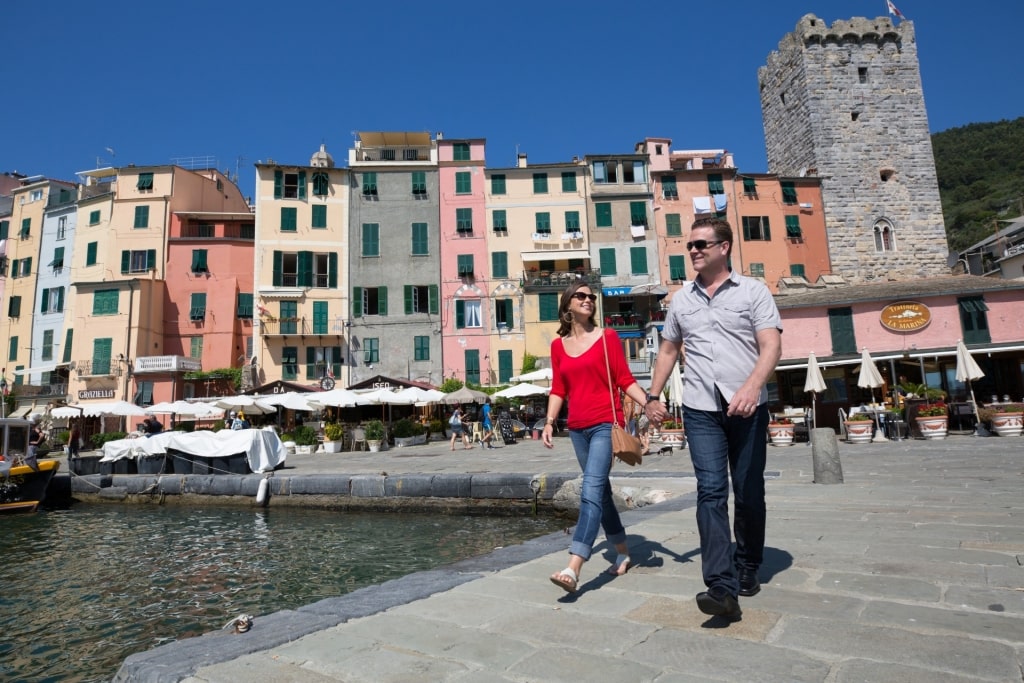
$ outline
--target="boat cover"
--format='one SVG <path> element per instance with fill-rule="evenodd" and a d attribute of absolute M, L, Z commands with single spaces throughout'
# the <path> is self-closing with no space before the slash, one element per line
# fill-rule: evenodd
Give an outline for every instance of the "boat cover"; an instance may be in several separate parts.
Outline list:
<path fill-rule="evenodd" d="M 164 432 L 148 437 L 131 438 L 111 441 L 104 444 L 102 462 L 106 462 L 143 455 L 163 455 L 170 449 L 201 457 L 214 458 L 246 453 L 251 472 L 268 472 L 286 461 L 286 450 L 275 431 L 259 429 L 233 430 L 182 432 L 174 431 Z"/>

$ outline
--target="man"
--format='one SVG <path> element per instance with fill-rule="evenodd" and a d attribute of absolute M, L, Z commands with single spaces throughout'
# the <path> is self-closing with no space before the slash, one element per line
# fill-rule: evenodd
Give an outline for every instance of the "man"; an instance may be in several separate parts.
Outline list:
<path fill-rule="evenodd" d="M 734 621 L 742 618 L 737 595 L 753 596 L 761 589 L 757 573 L 763 558 L 766 513 L 763 476 L 766 462 L 766 428 L 769 421 L 766 384 L 781 355 L 781 317 L 770 292 L 762 282 L 733 273 L 728 263 L 734 236 L 728 222 L 717 218 L 700 218 L 693 223 L 686 248 L 697 276 L 694 281 L 686 283 L 673 297 L 663 331 L 645 411 L 652 422 L 660 423 L 668 414 L 659 397 L 682 348 L 685 361 L 684 386 L 682 398 L 684 423 L 698 485 L 697 522 L 700 536 L 703 576 L 707 590 L 695 596 L 700 611 Z M 732 554 L 728 504 L 730 473 L 732 480 L 736 550 Z"/>
<path fill-rule="evenodd" d="M 37 461 L 38 449 L 44 440 L 44 436 L 37 423 L 33 421 L 30 428 L 26 462 L 32 469 L 38 471 L 39 467 Z"/>

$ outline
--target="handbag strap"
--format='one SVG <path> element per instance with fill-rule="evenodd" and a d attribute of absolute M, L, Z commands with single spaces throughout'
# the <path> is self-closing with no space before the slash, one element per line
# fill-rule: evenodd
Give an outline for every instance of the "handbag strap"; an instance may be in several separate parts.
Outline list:
<path fill-rule="evenodd" d="M 617 420 L 614 399 L 614 393 L 608 353 L 607 345 L 605 337 L 605 330 L 601 329 L 601 337 L 604 350 L 604 355 L 608 380 L 609 393 L 612 412 L 612 425 L 618 425 Z"/>

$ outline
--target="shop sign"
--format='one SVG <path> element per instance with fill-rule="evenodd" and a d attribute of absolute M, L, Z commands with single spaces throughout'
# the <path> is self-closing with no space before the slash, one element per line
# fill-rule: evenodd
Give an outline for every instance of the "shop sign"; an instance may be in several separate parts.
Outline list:
<path fill-rule="evenodd" d="M 109 389 L 80 390 L 78 393 L 79 400 L 102 399 L 107 399 L 114 398 L 115 393 L 115 389 Z"/>
<path fill-rule="evenodd" d="M 890 330 L 897 332 L 913 332 L 924 328 L 931 322 L 931 310 L 923 303 L 906 301 L 894 303 L 887 306 L 880 312 L 880 321 L 883 326 Z"/>

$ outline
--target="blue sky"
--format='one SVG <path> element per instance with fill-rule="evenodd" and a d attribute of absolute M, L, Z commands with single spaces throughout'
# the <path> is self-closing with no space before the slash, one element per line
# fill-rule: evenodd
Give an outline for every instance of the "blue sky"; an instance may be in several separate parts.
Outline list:
<path fill-rule="evenodd" d="M 443 132 L 447 138 L 486 137 L 489 166 L 512 166 L 518 149 L 533 163 L 565 161 L 575 155 L 628 152 L 645 136 L 672 137 L 674 149 L 727 148 L 741 171 L 767 171 L 756 71 L 803 15 L 811 12 L 826 21 L 886 15 L 885 0 L 735 0 L 729 3 L 529 0 L 507 3 L 455 0 L 421 4 L 407 1 L 286 3 L 262 0 L 146 2 L 113 0 L 97 4 L 5 2 L 0 18 L 0 44 L 4 44 L 4 131 L 0 139 L 0 169 L 74 180 L 74 173 L 100 165 L 155 165 L 190 156 L 213 157 L 220 169 L 238 173 L 243 194 L 253 194 L 253 163 L 270 158 L 286 163 L 306 163 L 322 141 L 342 166 L 356 131 L 397 130 Z M 1024 24 L 1024 2 L 893 0 L 915 27 L 931 131 L 1024 116 L 1024 93 L 1019 86 L 1018 28 Z"/>

